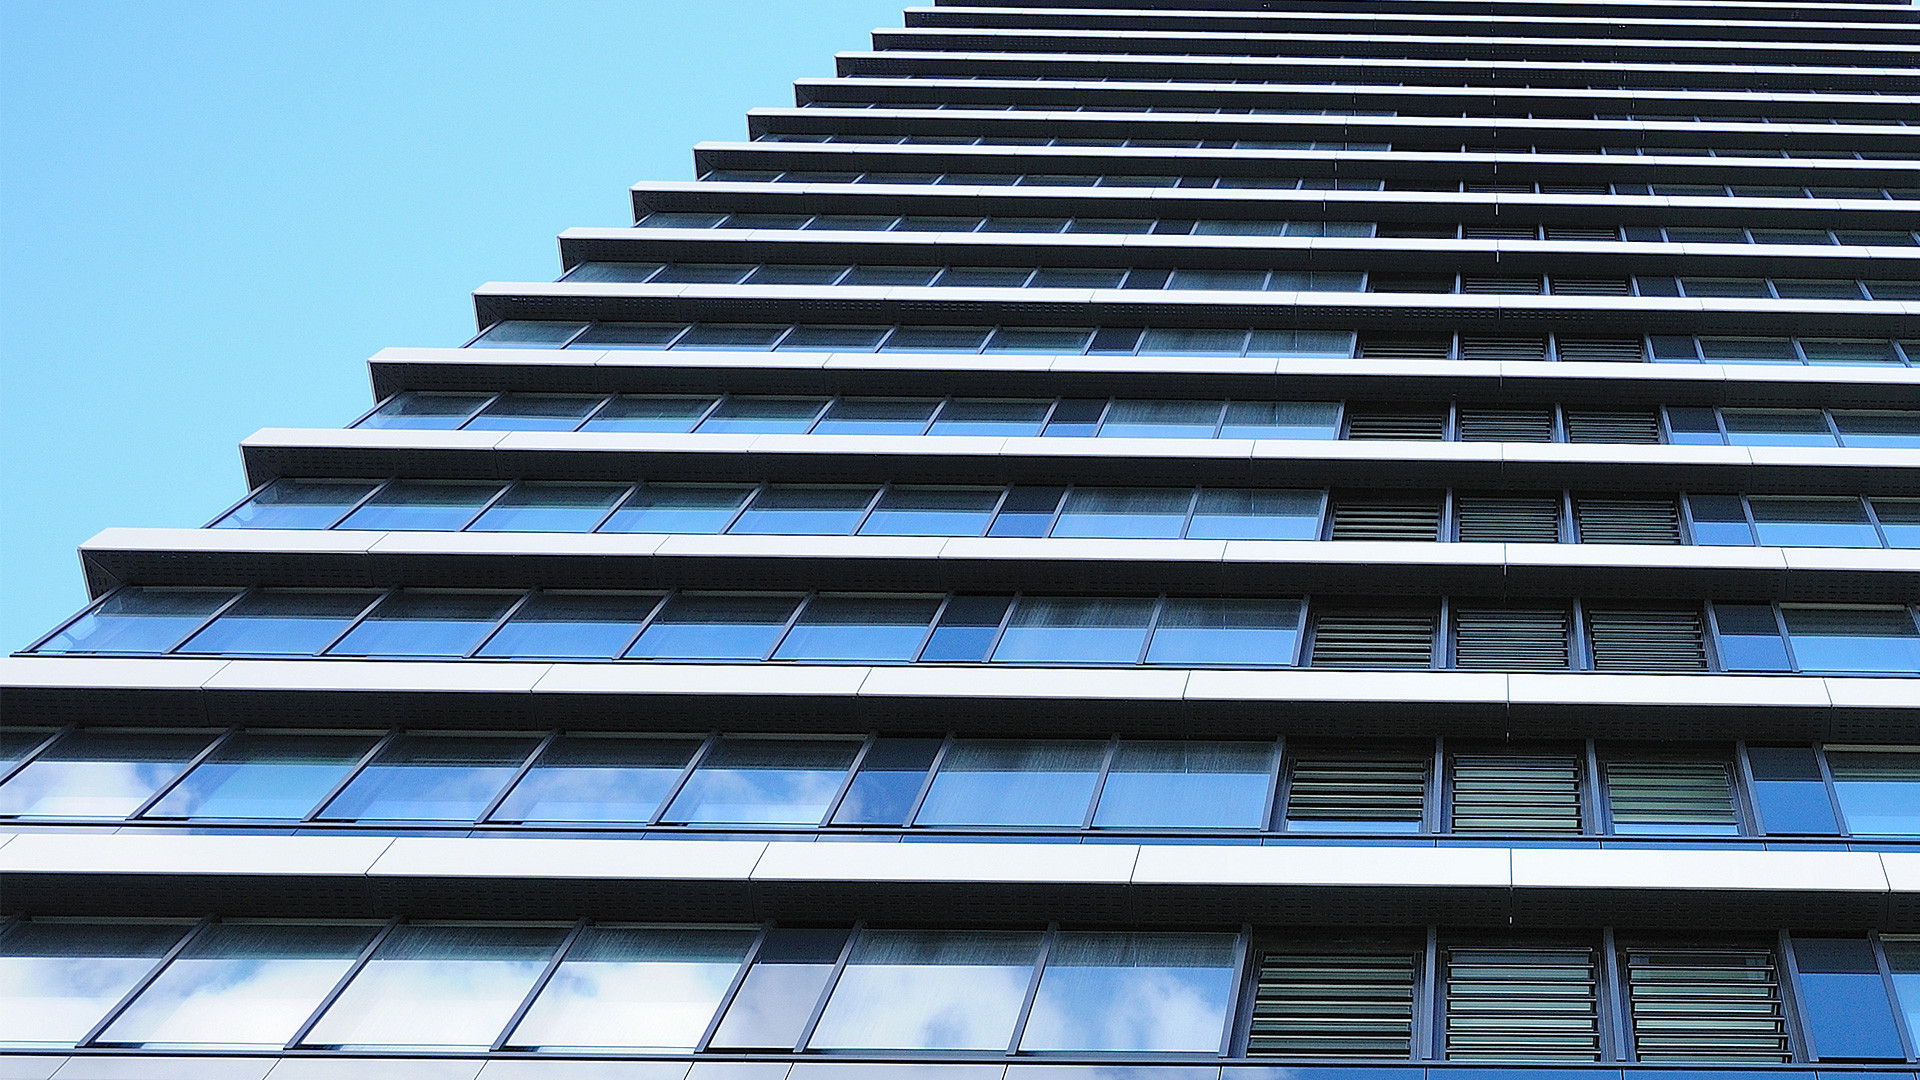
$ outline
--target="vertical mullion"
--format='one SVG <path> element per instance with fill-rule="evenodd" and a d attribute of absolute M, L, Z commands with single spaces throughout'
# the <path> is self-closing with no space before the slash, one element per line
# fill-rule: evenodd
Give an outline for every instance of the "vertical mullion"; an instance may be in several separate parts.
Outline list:
<path fill-rule="evenodd" d="M 1231 983 L 1218 1056 L 1224 1059 L 1231 1056 L 1236 1039 L 1243 999 L 1247 999 L 1248 963 L 1252 955 L 1251 944 L 1253 930 L 1251 924 L 1243 924 L 1236 936 L 1232 964 L 1235 977 Z"/>
<path fill-rule="evenodd" d="M 1284 735 L 1275 739 L 1271 748 L 1269 764 L 1266 809 L 1261 828 L 1262 832 L 1276 832 L 1276 819 L 1278 812 L 1278 804 L 1283 780 L 1286 756 Z"/>
<path fill-rule="evenodd" d="M 1151 611 L 1142 644 L 1136 654 L 1135 662 L 1136 666 L 1144 664 L 1154 635 L 1157 630 L 1160 616 L 1166 606 L 1166 598 L 1164 593 L 1154 599 L 1154 605 Z"/>
<path fill-rule="evenodd" d="M 556 730 L 547 733 L 536 745 L 475 818 L 475 824 L 487 822 L 545 752 L 560 736 L 560 732 Z"/>
<path fill-rule="evenodd" d="M 355 512 L 366 505 L 395 482 L 397 478 L 390 476 L 374 482 L 371 488 L 351 504 L 325 528 L 329 531 L 337 528 Z"/>
<path fill-rule="evenodd" d="M 322 999 L 283 1047 L 286 1051 L 299 1048 L 325 1014 L 337 1001 L 351 983 L 365 968 L 380 948 L 401 924 L 402 918 L 395 916 L 382 926 L 374 935 L 358 956 Z"/>
<path fill-rule="evenodd" d="M 74 1045 L 78 1047 L 86 1047 L 96 1042 L 119 1016 L 127 1009 L 192 942 L 202 936 L 215 921 L 212 915 L 203 918 L 183 932 L 181 936 L 107 1011 Z"/>
<path fill-rule="evenodd" d="M 238 501 L 232 504 L 212 518 L 204 528 L 212 528 L 270 488 L 282 478 L 277 476 L 251 489 Z M 330 524 L 322 528 L 332 528 Z"/>
<path fill-rule="evenodd" d="M 1743 820 L 1736 825 L 1744 824 L 1749 835 L 1765 835 L 1765 828 L 1759 810 L 1756 781 L 1752 771 L 1746 740 L 1736 740 L 1734 744 L 1733 759 L 1734 784 L 1733 797 L 1737 817 Z"/>
<path fill-rule="evenodd" d="M 177 773 L 137 806 L 134 810 L 124 815 L 127 820 L 138 819 L 181 783 L 189 774 L 235 734 L 236 729 L 229 728 L 217 735 Z"/>
<path fill-rule="evenodd" d="M 986 523 L 976 536 L 986 536 L 991 535 L 991 528 L 1004 508 L 1012 489 L 1013 484 L 1007 484 L 1002 486 L 993 508 L 987 517 Z"/>
<path fill-rule="evenodd" d="M 1769 605 L 1774 616 L 1776 631 L 1779 635 L 1791 670 L 1795 672 L 1799 671 L 1800 667 L 1790 634 L 1784 619 L 1784 615 L 1782 607 L 1777 601 Z"/>
<path fill-rule="evenodd" d="M 1445 1005 L 1445 994 L 1439 970 L 1439 953 L 1437 927 L 1427 926 L 1422 958 L 1421 992 L 1416 995 L 1414 1026 L 1416 1034 L 1415 1060 L 1433 1060 L 1440 1056 L 1441 1031 Z"/>
<path fill-rule="evenodd" d="M 1838 799 L 1837 786 L 1827 755 L 1824 743 L 1818 743 L 1813 747 L 1817 765 L 1820 770 L 1830 809 L 1833 814 L 1835 822 L 1843 829 L 1843 835 L 1851 836 L 1852 832 L 1842 805 Z"/>
<path fill-rule="evenodd" d="M 715 533 L 717 535 L 728 534 L 747 510 L 754 502 L 770 485 L 763 483 L 753 485 L 747 496 L 738 502 L 733 512 Z"/>
<path fill-rule="evenodd" d="M 498 1052 L 506 1048 L 512 1035 L 551 980 L 588 925 L 587 918 L 580 918 L 572 926 L 557 948 L 546 966 L 534 982 L 489 1048 L 490 1052 Z"/>
<path fill-rule="evenodd" d="M 1605 994 L 1600 1010 L 1611 1021 L 1610 1056 L 1613 1061 L 1627 1062 L 1634 1060 L 1631 1011 L 1628 990 L 1624 982 L 1619 960 L 1620 954 L 1614 928 L 1606 927 L 1602 931 L 1603 968 Z"/>
<path fill-rule="evenodd" d="M 1016 592 L 1009 600 L 993 636 L 982 657 L 982 663 L 991 662 L 993 657 L 1011 624 L 1017 609 L 1022 601 L 1022 594 Z"/>
<path fill-rule="evenodd" d="M 651 826 L 659 824 L 668 810 L 702 762 L 711 755 L 719 740 L 719 733 L 710 733 L 690 757 L 645 824 Z"/>
<path fill-rule="evenodd" d="M 1070 484 L 1064 487 L 1057 499 L 1055 507 L 1048 520 L 1044 537 L 1051 537 L 1058 524 L 1060 518 L 1064 513 L 1064 508 L 1071 498 L 1078 485 Z"/>
<path fill-rule="evenodd" d="M 913 651 L 909 663 L 919 663 L 921 658 L 933 635 L 937 630 L 946 611 L 953 601 L 955 595 L 950 592 L 942 597 L 921 639 Z"/>
<path fill-rule="evenodd" d="M 1793 1043 L 1798 1043 L 1799 1052 L 1792 1055 L 1795 1061 L 1817 1061 L 1819 1048 L 1803 1010 L 1799 992 L 1800 986 L 1799 971 L 1790 933 L 1781 929 L 1776 936 L 1775 950 L 1778 962 L 1776 968 L 1782 1018 L 1788 1030 L 1790 1051 Z"/>
<path fill-rule="evenodd" d="M 794 1048 L 797 1053 L 807 1047 L 819 1023 L 858 942 L 865 931 L 865 920 L 855 923 L 849 932 L 847 939 L 799 1035 Z"/>
<path fill-rule="evenodd" d="M 693 420 L 687 429 L 687 433 L 696 432 L 701 424 L 716 412 L 729 395 L 723 392 L 711 396 L 707 404 Z M 613 395 L 617 397 L 621 395 Z"/>
<path fill-rule="evenodd" d="M 493 495 L 484 502 L 478 509 L 471 513 L 468 519 L 456 529 L 448 530 L 454 532 L 463 532 L 474 524 L 482 516 L 502 499 L 510 491 L 517 487 L 523 481 L 515 479 L 500 486 Z"/>
<path fill-rule="evenodd" d="M 868 503 L 859 520 L 852 527 L 847 535 L 859 535 L 862 529 L 890 490 L 893 485 L 890 481 L 878 486 L 874 494 L 870 496 Z"/>
<path fill-rule="evenodd" d="M 1575 598 L 1572 603 L 1572 620 L 1570 649 L 1569 656 L 1571 669 L 1578 671 L 1590 670 L 1594 667 L 1589 629 L 1583 599 Z"/>
<path fill-rule="evenodd" d="M 1186 538 L 1190 530 L 1193 519 L 1197 512 L 1197 508 L 1205 489 L 1201 486 L 1195 486 L 1190 495 L 1189 504 L 1178 534 L 1180 538 Z"/>
<path fill-rule="evenodd" d="M 1888 538 L 1883 527 L 1878 514 L 1870 498 L 1862 496 L 1859 500 L 1865 510 L 1869 524 L 1874 530 L 1882 548 L 1885 549 L 1893 547 Z"/>
<path fill-rule="evenodd" d="M 921 786 L 904 818 L 904 825 L 909 828 L 914 825 L 935 780 L 944 765 L 944 759 L 957 740 L 953 733 L 948 733 L 943 740 L 927 770 Z"/>
<path fill-rule="evenodd" d="M 1602 834 L 1601 794 L 1602 784 L 1595 739 L 1586 739 L 1583 747 L 1582 766 L 1584 775 L 1582 807 L 1583 833 L 1595 836 Z"/>
<path fill-rule="evenodd" d="M 1435 627 L 1430 670 L 1444 670 L 1450 666 L 1451 654 L 1451 636 L 1449 623 L 1451 615 L 1449 598 L 1443 596 L 1440 601 Z"/>
<path fill-rule="evenodd" d="M 932 426 L 938 422 L 940 418 L 949 407 L 953 399 L 951 394 L 942 397 L 930 415 L 921 432 L 922 437 L 929 434 Z"/>
<path fill-rule="evenodd" d="M 1870 931 L 1868 937 L 1888 1000 L 1894 1007 L 1896 1018 L 1895 1026 L 1901 1040 L 1905 1058 L 1910 1063 L 1916 1060 L 1916 1040 L 1907 1023 L 1900 1022 L 1900 996 L 1891 971 L 1890 962 L 1886 955 L 1880 933 L 1876 931 Z"/>
<path fill-rule="evenodd" d="M 374 743 L 331 789 L 324 794 L 300 820 L 301 824 L 310 823 L 318 819 L 319 814 L 390 745 L 400 736 L 397 730 L 390 730 L 385 734 L 376 739 Z"/>
<path fill-rule="evenodd" d="M 1425 820 L 1421 831 L 1430 835 L 1451 831 L 1451 822 L 1448 807 L 1447 747 L 1445 737 L 1435 737 L 1430 763 L 1430 776 L 1425 795 L 1423 814 Z"/>
<path fill-rule="evenodd" d="M 609 407 L 612 401 L 617 399 L 620 395 L 616 394 L 605 394 L 599 403 L 589 410 L 581 419 L 571 431 L 576 432 L 580 431 L 600 413 Z"/>
<path fill-rule="evenodd" d="M 1059 931 L 1059 925 L 1056 921 L 1047 927 L 1033 962 L 1033 969 L 1008 1044 L 1006 1055 L 1011 1057 L 1017 1054 L 1035 1001 L 1043 973 Z"/>
<path fill-rule="evenodd" d="M 1117 735 L 1110 738 L 1091 793 L 1088 805 L 1083 816 L 1082 830 L 1092 830 L 1095 815 L 1121 741 Z"/>

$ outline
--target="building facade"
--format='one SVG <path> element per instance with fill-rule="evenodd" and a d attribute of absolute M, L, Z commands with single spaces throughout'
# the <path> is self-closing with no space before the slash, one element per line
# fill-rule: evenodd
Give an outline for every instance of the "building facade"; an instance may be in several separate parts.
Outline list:
<path fill-rule="evenodd" d="M 390 348 L 371 359 L 375 407 L 342 430 L 263 429 L 244 443 L 248 494 L 202 530 L 107 529 L 81 551 L 94 604 L 2 664 L 0 1076 L 732 1080 L 1138 1080 L 1913 1075 L 1920 1060 L 1920 68 L 1920 18 L 1909 4 L 1642 0 L 999 0 L 918 8 L 731 141 L 696 148 L 697 181 L 637 185 L 634 225 L 563 233 L 559 280 L 480 287 L 477 336 L 462 348 Z"/>

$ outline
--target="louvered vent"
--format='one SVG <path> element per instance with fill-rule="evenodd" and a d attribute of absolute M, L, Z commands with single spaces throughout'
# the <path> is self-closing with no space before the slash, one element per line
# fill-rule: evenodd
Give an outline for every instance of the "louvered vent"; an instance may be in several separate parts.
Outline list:
<path fill-rule="evenodd" d="M 1603 184 L 1544 184 L 1539 185 L 1542 194 L 1607 195 L 1611 193 L 1610 186 Z"/>
<path fill-rule="evenodd" d="M 1564 610 L 1545 609 L 1459 608 L 1455 612 L 1455 666 L 1462 669 L 1485 670 L 1566 670 L 1568 666 L 1570 614 Z"/>
<path fill-rule="evenodd" d="M 1630 950 L 1627 960 L 1629 998 L 1637 1060 L 1644 1062 L 1786 1062 L 1793 1059 L 1782 1014 L 1773 957 L 1767 951 L 1724 951 Z"/>
<path fill-rule="evenodd" d="M 1464 191 L 1471 193 L 1516 194 L 1533 193 L 1535 187 L 1531 184 L 1478 183 L 1469 182 L 1464 185 Z"/>
<path fill-rule="evenodd" d="M 1360 354 L 1364 358 L 1410 360 L 1448 360 L 1452 354 L 1452 339 L 1450 335 L 1418 337 L 1377 337 L 1369 335 L 1362 338 Z"/>
<path fill-rule="evenodd" d="M 1546 239 L 1552 241 L 1596 242 L 1617 241 L 1620 237 L 1618 230 L 1610 228 L 1592 228 L 1547 226 L 1545 231 Z"/>
<path fill-rule="evenodd" d="M 1413 954 L 1364 955 L 1358 954 L 1272 953 L 1262 957 L 1253 1007 L 1247 1053 L 1256 1057 L 1405 1058 L 1411 1055 L 1417 962 Z"/>
<path fill-rule="evenodd" d="M 1581 949 L 1450 949 L 1447 959 L 1446 1058 L 1457 1061 L 1495 1061 L 1588 1062 L 1600 1059 L 1594 952 Z"/>
<path fill-rule="evenodd" d="M 1707 670 L 1701 616 L 1697 610 L 1677 609 L 1588 609 L 1588 619 L 1594 666 L 1600 671 L 1667 672 L 1690 672 Z"/>
<path fill-rule="evenodd" d="M 1592 497 L 1575 495 L 1575 516 L 1581 542 L 1591 544 L 1677 544 L 1681 542 L 1678 502 L 1670 497 Z"/>
<path fill-rule="evenodd" d="M 1616 362 L 1635 363 L 1642 362 L 1644 357 L 1643 344 L 1639 338 L 1579 338 L 1557 337 L 1556 342 L 1559 361 L 1565 362 Z"/>
<path fill-rule="evenodd" d="M 1438 495 L 1429 496 L 1385 497 L 1338 496 L 1334 498 L 1330 539 L 1338 541 L 1378 541 L 1431 542 L 1437 540 L 1442 513 L 1442 501 Z"/>
<path fill-rule="evenodd" d="M 1513 756 L 1499 755 L 1459 755 L 1454 758 L 1452 829 L 1454 833 L 1505 833 L 1509 832 L 1580 833 L 1582 826 L 1580 807 L 1580 762 L 1570 755 Z"/>
<path fill-rule="evenodd" d="M 1621 297 L 1630 295 L 1630 281 L 1624 278 L 1571 278 L 1555 276 L 1551 280 L 1551 292 L 1556 295 Z"/>
<path fill-rule="evenodd" d="M 1660 440 L 1658 418 L 1652 411 L 1598 411 L 1569 409 L 1565 413 L 1569 442 L 1577 443 L 1659 444 Z M 1566 344 L 1562 341 L 1563 359 Z"/>
<path fill-rule="evenodd" d="M 1534 361 L 1545 360 L 1547 353 L 1547 343 L 1545 337 L 1531 336 L 1503 336 L 1499 337 L 1463 336 L 1461 343 L 1461 355 L 1464 360 L 1495 361 Z M 1538 292 L 1536 288 L 1527 291 Z"/>
<path fill-rule="evenodd" d="M 1538 239 L 1538 227 L 1530 225 L 1494 225 L 1466 224 L 1463 229 L 1463 237 L 1467 239 L 1496 239 L 1527 240 Z"/>
<path fill-rule="evenodd" d="M 1432 666 L 1433 640 L 1437 619 L 1436 612 L 1375 610 L 1328 610 L 1318 615 L 1311 657 L 1312 666 L 1326 668 L 1371 669 L 1427 669 Z"/>
<path fill-rule="evenodd" d="M 1525 543 L 1553 544 L 1559 542 L 1560 497 L 1556 495 L 1461 495 L 1456 498 L 1457 537 L 1460 542 Z"/>
<path fill-rule="evenodd" d="M 1551 409 L 1500 409 L 1463 407 L 1459 411 L 1459 434 L 1462 441 L 1533 442 L 1551 442 L 1553 438 L 1553 415 Z"/>
<path fill-rule="evenodd" d="M 1543 280 L 1536 276 L 1463 276 L 1460 291 L 1464 294 L 1490 295 L 1495 294 L 1539 294 L 1543 292 Z"/>
<path fill-rule="evenodd" d="M 1455 292 L 1456 279 L 1454 275 L 1445 274 L 1368 273 L 1368 289 L 1373 292 L 1443 294 Z"/>
<path fill-rule="evenodd" d="M 1286 805 L 1286 817 L 1289 824 L 1322 821 L 1337 822 L 1420 823 L 1424 817 L 1427 763 L 1418 759 L 1390 760 L 1326 760 L 1302 759 L 1294 764 Z"/>
<path fill-rule="evenodd" d="M 1347 437 L 1352 440 L 1393 440 L 1440 441 L 1445 438 L 1447 417 L 1445 407 L 1422 410 L 1372 410 L 1364 408 L 1349 408 L 1348 413 Z"/>
<path fill-rule="evenodd" d="M 1706 831 L 1729 834 L 1737 829 L 1728 766 L 1721 761 L 1642 760 L 1609 762 L 1605 770 L 1610 815 L 1616 832 L 1639 833 Z"/>

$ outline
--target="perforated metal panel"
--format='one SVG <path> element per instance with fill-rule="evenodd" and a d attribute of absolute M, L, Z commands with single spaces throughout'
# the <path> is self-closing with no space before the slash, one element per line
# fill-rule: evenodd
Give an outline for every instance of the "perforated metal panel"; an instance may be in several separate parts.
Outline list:
<path fill-rule="evenodd" d="M 1438 495 L 1387 497 L 1365 497 L 1340 494 L 1334 497 L 1330 538 L 1337 541 L 1393 541 L 1430 542 L 1438 539 L 1443 503 Z"/>
<path fill-rule="evenodd" d="M 1247 1054 L 1257 1057 L 1404 1058 L 1411 1055 L 1418 958 L 1411 953 L 1367 955 L 1358 954 L 1284 952 L 1264 955 L 1258 973 Z"/>
<path fill-rule="evenodd" d="M 1457 833 L 1543 832 L 1573 834 L 1581 831 L 1580 781 L 1581 763 L 1572 755 L 1472 755 L 1458 755 L 1453 759 L 1452 830 Z"/>
<path fill-rule="evenodd" d="M 1527 543 L 1551 544 L 1559 542 L 1562 501 L 1559 495 L 1462 495 L 1455 497 L 1457 539 L 1462 542 Z"/>
<path fill-rule="evenodd" d="M 1564 670 L 1568 668 L 1571 616 L 1567 609 L 1462 608 L 1455 608 L 1454 666 L 1462 669 L 1485 670 Z"/>
<path fill-rule="evenodd" d="M 1589 609 L 1587 614 L 1593 665 L 1599 671 L 1674 672 L 1703 671 L 1707 669 L 1701 612 L 1695 609 Z"/>
<path fill-rule="evenodd" d="M 1636 1059 L 1645 1062 L 1703 1063 L 1714 1062 L 1785 1062 L 1793 1059 L 1781 1010 L 1776 969 L 1770 951 L 1631 950 L 1627 957 L 1628 990 Z"/>
<path fill-rule="evenodd" d="M 1600 1060 L 1595 956 L 1591 949 L 1458 948 L 1447 951 L 1445 1054 L 1450 1061 L 1487 1061 L 1586 1062 Z"/>
<path fill-rule="evenodd" d="M 1459 412 L 1459 436 L 1462 441 L 1535 442 L 1551 442 L 1553 438 L 1553 414 L 1550 408 L 1515 409 L 1479 408 L 1462 406 Z M 1521 358 L 1540 359 L 1544 354 L 1544 342 L 1541 342 L 1541 355 Z"/>
<path fill-rule="evenodd" d="M 1580 541 L 1584 543 L 1645 545 L 1677 544 L 1681 542 L 1679 509 L 1677 500 L 1671 497 L 1601 497 L 1576 495 L 1574 499 L 1575 520 Z"/>
<path fill-rule="evenodd" d="M 1658 420 L 1654 411 L 1604 411 L 1567 409 L 1565 416 L 1569 441 L 1575 443 L 1659 444 L 1660 440 Z M 1561 341 L 1562 360 L 1566 359 L 1567 341 Z M 1636 341 L 1632 347 L 1637 351 L 1639 345 Z"/>
<path fill-rule="evenodd" d="M 1320 612 L 1316 617 L 1310 665 L 1317 667 L 1364 669 L 1426 669 L 1432 666 L 1434 634 L 1438 612 L 1425 611 L 1351 609 Z"/>

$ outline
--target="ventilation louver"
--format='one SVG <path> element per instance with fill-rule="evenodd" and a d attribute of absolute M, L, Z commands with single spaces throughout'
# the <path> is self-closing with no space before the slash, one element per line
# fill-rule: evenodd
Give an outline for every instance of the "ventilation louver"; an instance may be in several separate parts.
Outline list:
<path fill-rule="evenodd" d="M 1637 1060 L 1645 1062 L 1786 1062 L 1793 1059 L 1781 1009 L 1773 956 L 1764 951 L 1719 951 L 1633 950 L 1627 956 L 1629 1001 Z"/>
<path fill-rule="evenodd" d="M 1286 817 L 1289 824 L 1316 821 L 1399 823 L 1418 823 L 1423 821 L 1428 764 L 1422 759 L 1382 760 L 1331 760 L 1303 759 L 1294 763 L 1286 801 Z"/>
<path fill-rule="evenodd" d="M 1551 442 L 1553 438 L 1553 417 L 1551 409 L 1500 409 L 1463 407 L 1459 411 L 1459 435 L 1462 441 L 1479 442 Z"/>
<path fill-rule="evenodd" d="M 1618 241 L 1620 237 L 1619 230 L 1611 228 L 1594 228 L 1547 226 L 1545 230 L 1545 238 L 1551 241 L 1596 242 Z"/>
<path fill-rule="evenodd" d="M 1581 543 L 1648 545 L 1677 544 L 1681 542 L 1679 509 L 1676 500 L 1669 497 L 1593 497 L 1576 495 L 1574 499 L 1575 517 Z"/>
<path fill-rule="evenodd" d="M 1531 832 L 1578 834 L 1581 830 L 1580 786 L 1581 763 L 1572 755 L 1457 755 L 1453 765 L 1452 830 L 1456 833 L 1488 833 Z"/>
<path fill-rule="evenodd" d="M 1378 337 L 1367 335 L 1361 339 L 1360 356 L 1371 359 L 1410 360 L 1446 360 L 1452 356 L 1452 339 L 1450 335 L 1440 335 L 1424 337 Z"/>
<path fill-rule="evenodd" d="M 1337 541 L 1369 541 L 1432 542 L 1437 540 L 1442 513 L 1442 502 L 1439 496 L 1368 497 L 1338 495 L 1334 498 L 1330 539 Z"/>
<path fill-rule="evenodd" d="M 1588 621 L 1594 669 L 1601 671 L 1661 672 L 1693 672 L 1707 670 L 1701 613 L 1693 609 L 1588 609 Z"/>
<path fill-rule="evenodd" d="M 1657 444 L 1660 440 L 1658 419 L 1653 411 L 1598 411 L 1569 409 L 1564 413 L 1569 442 L 1580 443 Z M 1561 344 L 1563 360 L 1568 343 L 1563 340 Z M 1632 346 L 1637 356 L 1638 342 Z"/>
<path fill-rule="evenodd" d="M 1492 225 L 1468 224 L 1463 227 L 1463 234 L 1464 239 L 1531 240 L 1538 238 L 1538 227 L 1530 225 Z"/>
<path fill-rule="evenodd" d="M 1447 413 L 1444 407 L 1421 410 L 1374 410 L 1361 407 L 1348 409 L 1347 433 L 1349 440 L 1370 441 L 1395 440 L 1428 441 L 1443 441 L 1446 433 Z"/>
<path fill-rule="evenodd" d="M 1263 956 L 1257 980 L 1247 1052 L 1252 1057 L 1407 1058 L 1411 1055 L 1417 963 L 1414 954 L 1362 955 L 1358 954 L 1273 953 Z"/>
<path fill-rule="evenodd" d="M 1707 830 L 1730 833 L 1737 828 L 1729 771 L 1725 763 L 1712 761 L 1644 760 L 1609 762 L 1605 770 L 1610 816 L 1616 831 L 1629 833 L 1676 832 Z"/>
<path fill-rule="evenodd" d="M 1631 295 L 1631 282 L 1624 278 L 1569 278 L 1556 276 L 1551 279 L 1551 290 L 1554 295 L 1621 297 Z"/>
<path fill-rule="evenodd" d="M 1570 613 L 1565 610 L 1544 609 L 1456 608 L 1455 613 L 1455 668 L 1477 670 L 1564 670 L 1568 669 Z"/>
<path fill-rule="evenodd" d="M 1545 361 L 1547 354 L 1547 340 L 1539 336 L 1462 336 L 1461 353 L 1463 359 L 1473 361 Z M 1537 286 L 1529 290 L 1513 290 L 1538 292 Z"/>
<path fill-rule="evenodd" d="M 1499 1061 L 1588 1062 L 1600 1059 L 1595 956 L 1590 949 L 1455 949 L 1448 951 L 1445 1041 L 1446 1058 L 1458 1061 Z"/>
<path fill-rule="evenodd" d="M 1437 621 L 1437 612 L 1356 609 L 1327 611 L 1317 615 L 1311 661 L 1314 667 L 1360 669 L 1429 669 L 1432 665 L 1434 633 Z"/>
<path fill-rule="evenodd" d="M 1644 360 L 1643 342 L 1637 338 L 1580 338 L 1556 337 L 1556 344 L 1559 361 L 1566 362 L 1638 363 Z"/>
<path fill-rule="evenodd" d="M 1537 295 L 1543 292 L 1542 278 L 1531 276 L 1463 276 L 1460 290 L 1462 294 L 1482 295 L 1505 294 Z"/>
<path fill-rule="evenodd" d="M 1562 499 L 1556 495 L 1458 495 L 1456 499 L 1457 537 L 1460 542 L 1523 543 L 1551 544 L 1560 542 L 1559 525 Z"/>

